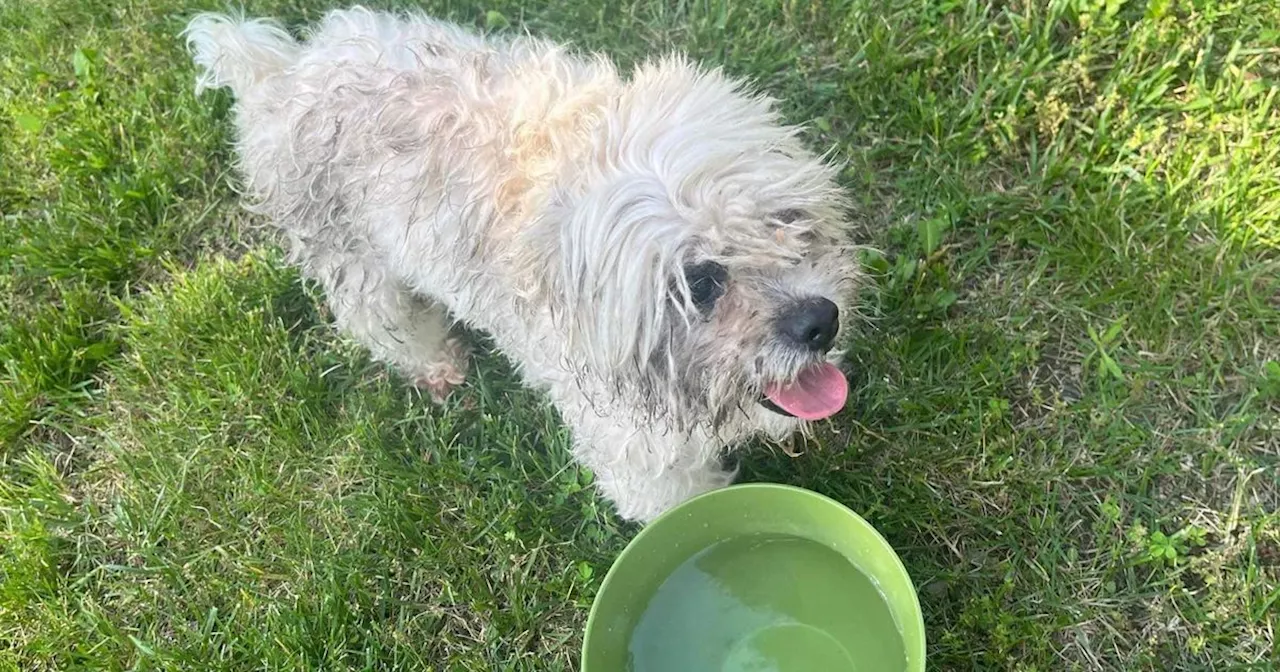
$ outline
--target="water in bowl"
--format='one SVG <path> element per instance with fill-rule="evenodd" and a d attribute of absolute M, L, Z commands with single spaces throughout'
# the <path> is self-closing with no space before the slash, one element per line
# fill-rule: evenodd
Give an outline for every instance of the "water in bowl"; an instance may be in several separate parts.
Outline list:
<path fill-rule="evenodd" d="M 788 536 L 761 535 L 724 542 L 698 553 L 675 570 L 652 596 L 630 637 L 628 672 L 845 672 L 899 672 L 906 668 L 905 645 L 887 603 L 873 582 L 840 554 L 814 541 Z"/>

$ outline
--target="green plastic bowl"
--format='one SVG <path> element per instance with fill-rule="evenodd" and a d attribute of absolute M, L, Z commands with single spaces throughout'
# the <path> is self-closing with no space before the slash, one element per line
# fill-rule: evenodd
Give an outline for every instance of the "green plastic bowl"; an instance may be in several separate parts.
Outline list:
<path fill-rule="evenodd" d="M 774 484 L 743 484 L 709 492 L 686 502 L 650 523 L 623 551 L 606 576 L 589 615 L 582 653 L 582 672 L 816 672 L 922 672 L 925 666 L 925 637 L 921 611 L 911 579 L 891 547 L 865 520 L 832 499 L 804 489 Z"/>

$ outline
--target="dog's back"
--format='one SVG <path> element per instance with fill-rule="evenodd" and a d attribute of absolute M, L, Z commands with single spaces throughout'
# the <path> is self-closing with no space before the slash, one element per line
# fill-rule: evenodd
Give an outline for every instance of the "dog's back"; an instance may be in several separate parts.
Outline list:
<path fill-rule="evenodd" d="M 192 20 L 184 33 L 198 70 L 197 91 L 228 87 L 234 95 L 239 166 L 254 207 L 286 230 L 295 243 L 295 256 L 313 256 L 327 247 L 344 247 L 365 237 L 365 233 L 347 230 L 353 222 L 377 219 L 354 211 L 398 203 L 409 192 L 428 205 L 449 195 L 442 192 L 424 194 L 420 179 L 432 154 L 424 146 L 427 136 L 439 133 L 465 138 L 468 129 L 448 127 L 458 125 L 456 95 L 478 75 L 468 65 L 492 50 L 481 37 L 424 16 L 404 17 L 357 8 L 329 12 L 302 42 L 272 20 L 203 13 Z M 398 172 L 419 183 L 410 185 L 396 179 Z M 301 244 L 321 247 L 310 252 L 296 249 Z M 492 87 L 469 87 L 490 94 Z M 449 158 L 455 162 L 469 157 L 458 154 Z M 436 184 L 457 182 L 437 178 Z"/>
<path fill-rule="evenodd" d="M 556 172 L 576 164 L 568 156 L 585 152 L 589 139 L 583 129 L 594 121 L 620 84 L 612 65 L 601 59 L 577 59 L 555 44 L 531 38 L 487 38 L 419 14 L 392 14 L 358 9 L 332 11 L 300 42 L 273 21 L 204 13 L 192 20 L 185 33 L 199 71 L 197 89 L 229 88 L 235 96 L 237 162 L 251 207 L 288 234 L 293 259 L 320 281 L 357 261 L 382 269 L 394 263 L 386 257 L 407 257 L 449 307 L 461 311 L 478 293 L 515 295 L 529 284 L 495 271 L 495 265 L 535 266 L 509 258 L 528 248 L 517 241 L 545 201 Z M 463 267 L 482 272 L 479 280 L 457 271 Z"/>
<path fill-rule="evenodd" d="M 210 13 L 198 14 L 187 26 L 184 35 L 200 72 L 197 82 L 197 91 L 227 87 L 242 101 L 253 96 L 259 86 L 292 68 L 305 67 L 309 60 L 330 68 L 334 63 L 363 63 L 397 70 L 444 69 L 459 59 L 483 54 L 488 50 L 484 39 L 450 24 L 419 16 L 413 21 L 402 21 L 393 15 L 355 8 L 329 12 L 302 45 L 277 22 L 272 19 Z"/>

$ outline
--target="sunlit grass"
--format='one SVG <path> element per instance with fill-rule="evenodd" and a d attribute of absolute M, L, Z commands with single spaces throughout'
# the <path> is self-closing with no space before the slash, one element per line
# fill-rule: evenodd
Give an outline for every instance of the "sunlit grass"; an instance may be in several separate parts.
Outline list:
<path fill-rule="evenodd" d="M 818 149 L 832 148 L 850 165 L 844 175 L 878 286 L 865 297 L 870 324 L 849 338 L 854 402 L 795 459 L 757 447 L 743 456 L 744 478 L 794 483 L 832 495 L 869 518 L 899 550 L 921 593 L 934 669 L 1171 669 L 1275 665 L 1280 583 L 1280 137 L 1280 6 L 1269 0 L 1222 2 L 678 2 L 422 2 L 431 11 L 477 27 L 531 31 L 630 61 L 676 48 L 767 88 Z M 0 473 L 0 669 L 573 669 L 589 600 L 634 527 L 620 524 L 567 456 L 568 436 L 546 401 L 520 387 L 500 356 L 483 357 L 450 408 L 437 409 L 328 328 L 324 308 L 233 200 L 225 94 L 196 99 L 178 33 L 196 6 L 165 0 L 101 3 L 42 0 L 0 5 Z M 248 2 L 249 12 L 309 22 L 329 6 L 310 2 Z"/>

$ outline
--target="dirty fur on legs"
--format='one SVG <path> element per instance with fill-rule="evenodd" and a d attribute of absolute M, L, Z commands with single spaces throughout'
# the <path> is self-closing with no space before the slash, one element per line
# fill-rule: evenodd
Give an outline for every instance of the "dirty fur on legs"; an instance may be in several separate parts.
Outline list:
<path fill-rule="evenodd" d="M 674 55 L 652 60 L 624 75 L 605 57 L 582 57 L 546 40 L 482 36 L 420 14 L 390 14 L 358 8 L 330 12 L 300 40 L 272 20 L 202 13 L 184 32 L 198 68 L 197 90 L 228 87 L 234 95 L 235 145 L 247 206 L 271 220 L 288 238 L 292 261 L 323 286 L 338 327 L 440 400 L 465 379 L 468 348 L 454 334 L 454 320 L 487 332 L 529 385 L 545 390 L 572 431 L 574 457 L 593 471 L 599 488 L 625 518 L 647 522 L 680 502 L 734 479 L 721 463 L 724 453 L 756 435 L 781 440 L 842 408 L 848 390 L 834 348 L 860 278 L 848 245 L 844 198 L 834 180 L 836 169 L 801 145 L 796 128 L 782 124 L 771 102 L 723 74 Z"/>

